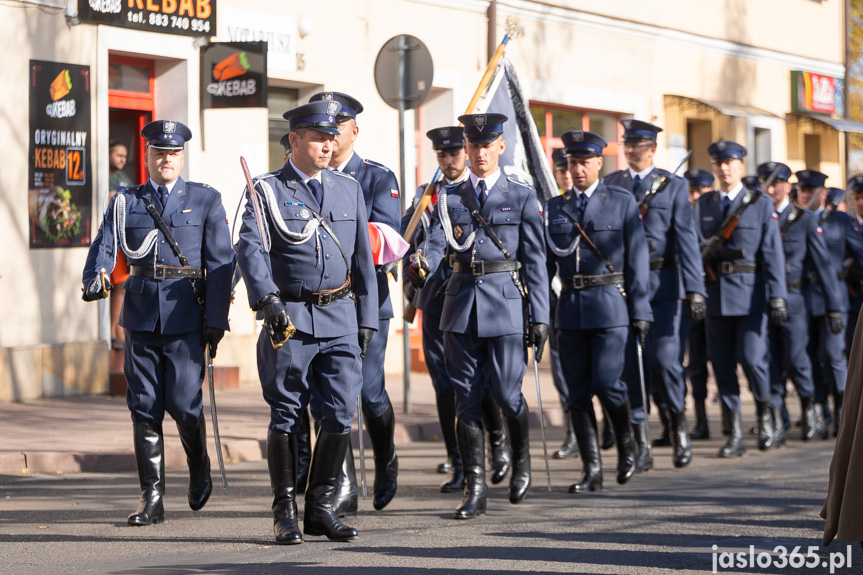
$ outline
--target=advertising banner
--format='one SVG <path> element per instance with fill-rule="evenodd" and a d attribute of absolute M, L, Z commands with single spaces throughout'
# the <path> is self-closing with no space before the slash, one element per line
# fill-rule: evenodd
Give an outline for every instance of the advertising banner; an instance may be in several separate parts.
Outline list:
<path fill-rule="evenodd" d="M 234 42 L 232 43 L 213 43 L 201 48 L 201 64 L 200 68 L 201 78 L 201 109 L 214 108 L 266 107 L 267 49 L 267 42 Z"/>
<path fill-rule="evenodd" d="M 78 15 L 83 23 L 104 24 L 127 28 L 199 37 L 208 37 L 216 34 L 216 0 L 78 0 Z"/>
<path fill-rule="evenodd" d="M 842 79 L 801 71 L 792 71 L 792 110 L 796 112 L 810 112 L 844 116 L 844 83 Z"/>
<path fill-rule="evenodd" d="M 89 245 L 93 196 L 92 192 L 91 153 L 91 110 L 90 101 L 91 79 L 89 66 L 30 60 L 28 205 L 31 248 L 76 247 Z"/>

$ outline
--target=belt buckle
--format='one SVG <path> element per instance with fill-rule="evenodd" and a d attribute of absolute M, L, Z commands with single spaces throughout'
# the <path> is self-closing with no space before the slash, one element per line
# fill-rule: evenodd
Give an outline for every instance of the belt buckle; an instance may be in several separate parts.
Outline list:
<path fill-rule="evenodd" d="M 326 291 L 318 292 L 318 297 L 317 306 L 327 306 L 332 303 L 332 299 L 333 293 L 330 289 Z"/>
<path fill-rule="evenodd" d="M 584 287 L 584 280 L 583 276 L 579 275 L 575 275 L 577 276 L 573 276 L 572 280 L 574 289 L 583 289 Z"/>
<path fill-rule="evenodd" d="M 734 263 L 727 261 L 722 261 L 720 267 L 721 273 L 726 275 L 734 273 Z"/>
<path fill-rule="evenodd" d="M 485 261 L 475 261 L 471 263 L 471 272 L 474 277 L 485 275 L 484 266 Z"/>
<path fill-rule="evenodd" d="M 166 266 L 162 265 L 154 265 L 154 280 L 164 281 L 166 278 Z"/>

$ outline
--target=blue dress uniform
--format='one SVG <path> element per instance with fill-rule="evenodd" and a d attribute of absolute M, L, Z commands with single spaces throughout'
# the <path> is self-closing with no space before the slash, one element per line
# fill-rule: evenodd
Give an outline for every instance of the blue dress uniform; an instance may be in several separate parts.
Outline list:
<path fill-rule="evenodd" d="M 377 274 L 379 305 L 379 323 L 362 362 L 363 384 L 361 393 L 363 413 L 375 456 L 375 493 L 373 503 L 375 510 L 383 509 L 396 494 L 398 465 L 394 443 L 395 418 L 393 408 L 385 387 L 385 354 L 388 337 L 390 319 L 394 317 L 390 298 L 387 271 L 396 266 L 378 266 Z M 401 210 L 399 195 L 399 185 L 393 172 L 379 163 L 363 159 L 355 152 L 346 163 L 333 169 L 351 176 L 359 182 L 363 193 L 368 222 L 389 226 L 395 230 L 399 229 Z M 359 101 L 349 95 L 337 92 L 322 92 L 312 96 L 309 101 L 337 101 L 343 105 L 335 120 L 340 124 L 353 120 L 364 110 Z M 312 414 L 317 417 L 317 405 L 312 403 Z M 355 485 L 355 478 L 350 480 Z"/>
<path fill-rule="evenodd" d="M 709 439 L 709 429 L 706 412 L 708 369 L 708 363 L 705 320 L 692 321 L 688 314 L 682 314 L 680 331 L 681 335 L 680 360 L 683 365 L 685 350 L 687 357 L 687 363 L 684 370 L 690 382 L 691 390 L 696 418 L 696 422 L 690 434 L 690 438 L 694 440 Z M 684 173 L 684 178 L 688 181 L 690 189 L 697 189 L 700 196 L 702 189 L 709 188 L 713 185 L 714 177 L 711 171 L 695 168 L 691 168 Z"/>
<path fill-rule="evenodd" d="M 455 391 L 446 367 L 444 343 L 444 333 L 439 329 L 446 286 L 453 271 L 447 260 L 443 260 L 422 287 L 415 287 L 405 279 L 405 285 L 415 290 L 410 299 L 415 307 L 422 312 L 422 342 L 425 360 L 436 395 L 436 405 L 448 459 L 446 463 L 439 465 L 438 472 L 451 473 L 450 478 L 441 484 L 440 491 L 445 493 L 463 491 L 464 478 L 461 460 L 459 455 L 455 427 Z M 489 436 L 493 470 L 492 483 L 496 484 L 503 480 L 510 466 L 510 459 L 504 425 L 500 412 L 490 392 L 486 377 L 486 383 L 481 406 L 483 424 Z M 464 181 L 470 172 L 466 169 L 458 179 L 451 181 L 443 176 L 438 182 L 427 212 L 423 214 L 409 250 L 403 261 L 410 261 L 418 248 L 423 254 L 428 252 L 431 234 L 443 234 L 442 227 L 431 227 L 431 213 L 436 199 L 444 187 Z M 450 126 L 431 130 L 426 134 L 433 144 L 433 149 L 438 153 L 462 150 L 464 142 L 462 126 Z M 418 187 L 413 201 L 406 211 L 401 221 L 400 231 L 403 235 L 427 186 Z"/>
<path fill-rule="evenodd" d="M 830 307 L 822 286 L 816 283 L 812 285 L 810 292 L 812 316 L 810 326 L 809 354 L 813 365 L 816 411 L 819 429 L 817 435 L 826 437 L 828 433 L 821 431 L 822 423 L 821 416 L 827 414 L 827 396 L 832 394 L 834 401 L 834 432 L 838 431 L 847 373 L 847 363 L 845 357 L 845 322 L 849 305 L 849 298 L 845 281 L 844 261 L 849 258 L 859 266 L 863 266 L 863 239 L 857 231 L 853 218 L 846 213 L 838 211 L 831 207 L 823 207 L 815 212 L 830 254 L 833 283 L 837 282 L 841 289 L 841 308 L 838 312 Z M 825 174 L 812 170 L 804 170 L 796 173 L 800 188 L 812 187 L 819 188 L 823 186 L 827 178 Z M 837 188 L 828 188 L 827 203 L 840 202 L 845 190 Z"/>
<path fill-rule="evenodd" d="M 245 209 L 238 247 L 238 258 L 253 309 L 261 310 L 268 324 L 291 321 L 298 331 L 276 350 L 266 329 L 262 330 L 257 347 L 258 368 L 265 400 L 270 406 L 268 461 L 274 496 L 274 529 L 278 543 L 301 543 L 294 502 L 296 438 L 302 412 L 313 396 L 321 410 L 320 427 L 306 491 L 304 533 L 339 540 L 356 538 L 356 531 L 336 520 L 332 505 L 340 468 L 345 458 L 356 400 L 361 390 L 361 345 L 377 324 L 377 291 L 362 191 L 355 179 L 324 169 L 312 177 L 299 173 L 293 158 L 299 153 L 295 144 L 294 155 L 282 169 L 256 178 L 255 191 L 261 199 L 266 238 L 262 241 L 251 204 Z M 285 113 L 302 146 L 307 129 L 330 134 L 336 131 L 335 115 L 341 105 L 333 101 L 307 104 Z"/>
<path fill-rule="evenodd" d="M 113 269 L 120 248 L 131 266 L 120 321 L 126 332 L 124 371 L 127 383 L 126 398 L 134 426 L 135 451 L 142 492 L 139 510 L 129 517 L 129 524 L 140 525 L 161 522 L 164 518 L 162 498 L 165 487 L 162 423 L 166 410 L 176 422 L 190 469 L 189 505 L 196 510 L 204 506 L 211 491 L 210 469 L 206 446 L 206 432 L 202 409 L 202 389 L 205 341 L 213 352 L 228 324 L 233 254 L 224 207 L 219 193 L 210 186 L 179 179 L 161 186 L 151 179 L 146 184 L 121 190 L 111 200 L 97 235 L 90 248 L 84 270 L 85 300 L 93 299 L 91 286 L 100 284 L 102 274 Z M 154 154 L 168 154 L 175 158 L 177 174 L 181 168 L 184 143 L 193 137 L 190 130 L 180 122 L 158 120 L 147 124 L 140 134 L 147 140 L 148 163 Z M 186 269 L 146 208 L 150 205 L 160 214 L 189 263 Z M 206 319 L 196 298 L 195 289 L 202 294 Z"/>
<path fill-rule="evenodd" d="M 819 230 L 816 216 L 810 212 L 790 204 L 784 197 L 775 212 L 780 231 L 785 259 L 786 282 L 788 294 L 788 321 L 778 326 L 769 326 L 769 340 L 771 392 L 770 404 L 773 414 L 775 445 L 785 444 L 785 434 L 782 410 L 786 393 L 786 381 L 790 377 L 800 398 L 803 417 L 802 439 L 812 440 L 816 431 L 816 422 L 813 398 L 812 366 L 807 351 L 809 336 L 809 282 L 807 276 L 808 270 L 813 270 L 815 278 L 829 301 L 828 307 L 835 312 L 841 310 L 841 300 L 838 285 L 834 280 L 827 245 Z M 763 182 L 778 168 L 775 180 L 782 183 L 787 182 L 791 175 L 791 170 L 784 163 L 768 162 L 758 166 L 758 174 Z"/>
<path fill-rule="evenodd" d="M 847 269 L 846 283 L 848 288 L 849 298 L 848 320 L 846 328 L 845 355 L 847 360 L 850 352 L 853 336 L 855 332 L 860 310 L 863 305 L 863 269 L 853 262 Z M 859 174 L 852 177 L 848 185 L 848 190 L 852 198 L 863 191 L 863 174 Z M 855 230 L 859 234 L 863 233 L 863 214 L 858 213 L 855 225 Z"/>
<path fill-rule="evenodd" d="M 595 419 L 593 415 L 592 397 L 595 393 L 610 415 L 618 447 L 618 483 L 626 483 L 635 471 L 636 447 L 633 436 L 628 391 L 621 378 L 626 360 L 625 349 L 630 325 L 653 320 L 649 300 L 649 263 L 647 243 L 634 197 L 629 191 L 608 185 L 597 180 L 584 191 L 571 190 L 547 202 L 544 215 L 546 232 L 548 275 L 558 274 L 563 284 L 554 319 L 554 326 L 557 330 L 565 380 L 568 388 L 568 404 L 584 467 L 585 478 L 569 490 L 578 493 L 601 488 L 602 478 Z M 597 158 L 607 144 L 603 138 L 590 132 L 572 131 L 563 135 L 567 157 Z M 611 272 L 578 231 L 580 225 L 615 271 Z"/>
<path fill-rule="evenodd" d="M 679 327 L 682 307 L 681 300 L 695 298 L 703 313 L 705 291 L 702 276 L 703 272 L 686 180 L 661 169 L 652 166 L 637 174 L 630 168 L 611 173 L 602 180 L 608 185 L 631 190 L 637 202 L 642 201 L 648 191 L 659 185 L 660 178 L 672 179 L 663 191 L 653 196 L 642 218 L 650 260 L 650 300 L 654 320 L 645 345 L 645 377 L 648 388 L 658 391 L 672 431 L 671 438 L 674 449 L 673 459 L 675 467 L 684 467 L 690 463 L 692 455 L 685 415 L 686 386 L 679 358 L 680 350 Z M 653 468 L 644 410 L 649 406 L 643 406 L 637 362 L 628 362 L 625 367 L 624 380 L 628 385 L 636 440 L 640 447 L 639 468 L 645 470 Z M 650 123 L 633 119 L 623 119 L 624 141 L 656 142 L 656 134 L 663 129 Z M 635 356 L 635 338 L 630 334 L 627 353 L 630 358 Z"/>
<path fill-rule="evenodd" d="M 766 343 L 766 324 L 769 298 L 769 313 L 773 322 L 781 322 L 785 308 L 786 290 L 783 255 L 778 225 L 774 219 L 772 202 L 762 195 L 752 201 L 753 192 L 739 183 L 726 193 L 715 191 L 702 195 L 696 203 L 697 229 L 706 242 L 720 231 L 724 218 L 745 201 L 752 202 L 743 213 L 736 228 L 719 252 L 706 262 L 708 303 L 706 323 L 708 350 L 722 401 L 725 426 L 730 432 L 728 443 L 719 451 L 720 458 L 742 455 L 746 449 L 740 421 L 741 407 L 736 367 L 741 363 L 755 399 L 759 418 L 759 449 L 769 449 L 773 444 L 773 423 L 768 403 L 770 387 Z M 710 145 L 709 152 L 714 163 L 742 161 L 747 149 L 734 142 L 721 140 Z"/>
<path fill-rule="evenodd" d="M 540 349 L 545 342 L 549 314 L 548 287 L 540 212 L 534 189 L 516 179 L 505 177 L 499 168 L 482 179 L 472 172 L 469 179 L 442 190 L 435 208 L 432 225 L 443 227 L 445 244 L 439 241 L 440 234 L 432 234 L 429 256 L 430 268 L 434 271 L 446 252 L 452 255 L 453 273 L 447 284 L 440 325 L 445 337 L 446 363 L 455 391 L 459 450 L 465 464 L 465 499 L 456 512 L 455 518 L 466 519 L 484 512 L 486 495 L 483 440 L 480 409 L 486 373 L 495 400 L 505 414 L 513 458 L 509 490 L 509 500 L 516 504 L 523 499 L 530 485 L 529 424 L 527 403 L 520 390 L 527 361 L 524 333 L 528 333 L 524 306 L 527 302 L 532 323 L 528 337 Z M 506 116 L 498 113 L 460 116 L 468 146 L 499 145 Z M 471 213 L 476 210 L 508 251 L 506 256 Z M 477 188 L 488 191 L 484 197 L 477 194 Z"/>

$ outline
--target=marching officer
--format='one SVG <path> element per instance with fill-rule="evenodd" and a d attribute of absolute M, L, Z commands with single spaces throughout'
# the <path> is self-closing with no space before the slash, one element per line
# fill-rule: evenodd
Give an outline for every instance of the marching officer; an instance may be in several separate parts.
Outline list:
<path fill-rule="evenodd" d="M 772 198 L 783 247 L 788 297 L 788 320 L 780 325 L 769 327 L 770 372 L 771 388 L 770 405 L 773 417 L 775 446 L 780 446 L 785 444 L 785 428 L 782 414 L 786 392 L 786 381 L 790 377 L 800 398 L 802 417 L 802 440 L 809 441 L 816 435 L 816 420 L 813 398 L 814 389 L 811 362 L 807 352 L 809 337 L 809 279 L 806 274 L 811 270 L 813 280 L 817 282 L 827 301 L 827 307 L 839 316 L 842 305 L 838 284 L 834 281 L 827 245 L 818 227 L 817 216 L 803 208 L 792 206 L 788 197 L 791 187 L 788 181 L 791 175 L 790 167 L 778 162 L 766 162 L 756 168 L 763 183 L 778 169 L 775 178 L 765 191 Z"/>
<path fill-rule="evenodd" d="M 446 366 L 456 392 L 457 438 L 466 478 L 464 498 L 454 515 L 455 519 L 469 519 L 486 512 L 486 491 L 484 463 L 484 442 L 480 404 L 486 377 L 496 402 L 504 411 L 512 453 L 509 499 L 512 504 L 522 501 L 531 485 L 528 405 L 520 390 L 527 363 L 525 340 L 536 349 L 536 361 L 540 360 L 548 334 L 549 301 L 541 218 L 535 190 L 517 179 L 506 177 L 499 168 L 499 159 L 507 144 L 502 136 L 506 115 L 490 113 L 460 116 L 471 173 L 467 180 L 443 189 L 435 207 L 433 225 L 442 226 L 444 243 L 436 240 L 440 235 L 432 234 L 432 244 L 429 249 L 429 269 L 434 270 L 445 254 L 451 257 L 453 273 L 447 285 L 440 326 L 445 338 Z M 408 275 L 413 283 L 419 282 L 420 263 L 409 265 Z"/>
<path fill-rule="evenodd" d="M 301 106 L 283 114 L 290 123 L 292 155 L 282 169 L 257 177 L 254 191 L 262 202 L 260 221 L 251 204 L 246 206 L 238 247 L 238 261 L 246 283 L 252 308 L 263 318 L 267 328 L 261 331 L 257 347 L 258 369 L 265 399 L 271 408 L 268 442 L 268 464 L 273 494 L 274 531 L 277 544 L 301 544 L 295 496 L 297 439 L 302 413 L 312 397 L 320 410 L 320 425 L 306 489 L 303 528 L 305 535 L 324 535 L 331 540 L 342 541 L 357 538 L 357 531 L 337 519 L 334 502 L 340 471 L 347 451 L 354 409 L 362 384 L 361 360 L 378 325 L 377 289 L 362 189 L 353 178 L 327 169 L 337 128 L 336 117 L 341 105 L 336 101 L 318 101 Z M 297 333 L 290 337 L 290 326 L 294 325 Z"/>
<path fill-rule="evenodd" d="M 796 173 L 798 184 L 798 205 L 803 206 L 811 202 L 830 255 L 832 274 L 832 283 L 840 283 L 841 309 L 837 311 L 830 307 L 822 286 L 813 281 L 810 291 L 811 309 L 810 337 L 808 350 L 813 367 L 817 425 L 816 437 L 823 438 L 829 437 L 826 424 L 828 394 L 834 397 L 834 435 L 838 429 L 844 395 L 847 366 L 845 355 L 845 324 L 849 303 L 845 279 L 844 261 L 849 258 L 859 266 L 863 266 L 863 239 L 856 230 L 853 217 L 836 209 L 844 196 L 844 190 L 837 188 L 824 189 L 827 175 L 815 170 L 803 170 Z"/>
<path fill-rule="evenodd" d="M 630 402 L 626 384 L 622 382 L 628 333 L 631 328 L 642 341 L 646 338 L 652 317 L 649 302 L 649 261 L 647 244 L 633 195 L 627 190 L 605 184 L 599 179 L 603 150 L 608 144 L 603 138 L 590 132 L 570 131 L 562 136 L 574 185 L 572 190 L 549 201 L 544 211 L 549 277 L 557 273 L 563 285 L 554 320 L 568 393 L 568 406 L 583 463 L 584 478 L 570 487 L 570 493 L 582 493 L 602 488 L 602 472 L 592 398 L 595 393 L 610 416 L 618 449 L 618 484 L 626 484 L 636 471 L 637 448 L 632 431 Z"/>
<path fill-rule="evenodd" d="M 703 319 L 706 307 L 702 267 L 686 180 L 656 167 L 653 160 L 656 150 L 656 137 L 662 128 L 641 120 L 625 119 L 620 122 L 624 128 L 623 141 L 628 169 L 611 173 L 603 179 L 606 184 L 631 190 L 641 210 L 650 259 L 650 300 L 654 321 L 645 345 L 645 375 L 648 387 L 659 390 L 662 407 L 667 413 L 662 419 L 669 422 L 674 466 L 680 468 L 689 464 L 693 456 L 685 416 L 686 387 L 683 371 L 679 361 L 680 347 L 679 335 L 682 299 L 686 299 L 692 321 Z M 633 408 L 633 426 L 639 448 L 639 470 L 649 470 L 653 467 L 650 440 L 647 436 L 647 407 L 642 401 L 637 362 L 628 362 L 624 372 Z M 662 192 L 654 193 L 663 178 L 671 179 Z M 635 342 L 630 335 L 629 358 L 635 354 Z"/>
<path fill-rule="evenodd" d="M 741 456 L 747 451 L 742 430 L 737 363 L 741 363 L 756 402 L 760 451 L 774 446 L 774 427 L 768 401 L 770 390 L 769 368 L 766 350 L 766 319 L 773 325 L 781 324 L 787 317 L 784 260 L 777 222 L 773 217 L 773 206 L 771 200 L 744 187 L 741 181 L 745 170 L 743 159 L 748 151 L 733 141 L 719 140 L 708 147 L 719 189 L 702 195 L 696 203 L 695 215 L 699 234 L 705 244 L 720 246 L 710 253 L 704 263 L 708 296 L 706 324 L 708 351 L 722 402 L 724 428 L 729 430 L 728 440 L 718 453 L 719 457 Z M 741 213 L 736 227 L 726 241 L 717 241 L 729 214 Z"/>
<path fill-rule="evenodd" d="M 689 314 L 683 313 L 681 317 L 680 328 L 680 362 L 683 366 L 685 350 L 688 354 L 688 363 L 684 369 L 685 374 L 689 378 L 695 411 L 696 421 L 690 435 L 690 440 L 709 440 L 709 429 L 706 411 L 708 368 L 707 346 L 704 319 L 693 322 Z M 692 167 L 683 174 L 689 185 L 689 203 L 692 208 L 702 194 L 712 191 L 714 177 L 712 172 Z"/>
<path fill-rule="evenodd" d="M 447 283 L 453 273 L 448 261 L 443 260 L 420 288 L 407 281 L 406 285 L 415 291 L 411 299 L 415 307 L 422 311 L 422 342 L 425 359 L 436 395 L 436 404 L 448 460 L 438 466 L 438 472 L 451 474 L 441 485 L 439 490 L 444 493 L 461 492 L 464 487 L 464 474 L 456 436 L 455 390 L 446 368 L 443 331 L 439 328 Z M 462 182 L 468 178 L 467 157 L 464 147 L 463 129 L 460 125 L 432 129 L 426 134 L 432 143 L 442 175 L 431 198 L 427 212 L 421 216 L 421 226 L 404 261 L 411 261 L 411 254 L 426 254 L 431 243 L 431 234 L 439 234 L 443 239 L 443 229 L 431 226 L 431 215 L 440 193 L 444 187 Z M 489 436 L 492 465 L 491 483 L 498 484 L 504 479 L 511 465 L 504 423 L 499 410 L 486 383 L 481 405 L 483 425 Z M 428 184 L 418 187 L 414 200 L 402 219 L 400 232 L 404 233 Z"/>
<path fill-rule="evenodd" d="M 193 136 L 188 127 L 177 121 L 161 120 L 148 123 L 140 133 L 146 141 L 145 161 L 149 177 L 144 185 L 119 190 L 110 201 L 98 233 L 89 250 L 83 276 L 84 302 L 104 298 L 112 288 L 108 276 L 121 249 L 131 266 L 119 325 L 125 328 L 125 359 L 124 372 L 127 384 L 126 402 L 132 416 L 136 461 L 142 494 L 137 511 L 128 517 L 129 525 L 148 525 L 164 521 L 165 466 L 162 424 L 166 410 L 175 420 L 190 470 L 188 497 L 190 507 L 197 511 L 206 504 L 212 488 L 202 404 L 205 346 L 209 346 L 212 358 L 228 326 L 233 256 L 225 212 L 219 192 L 205 184 L 184 181 L 180 176 L 184 161 L 184 146 Z"/>
<path fill-rule="evenodd" d="M 362 404 L 364 420 L 373 446 L 375 470 L 373 506 L 377 510 L 383 509 L 394 497 L 397 487 L 398 463 L 394 442 L 395 421 L 393 408 L 385 387 L 384 361 L 390 320 L 394 315 L 390 298 L 387 271 L 397 267 L 378 266 L 377 273 L 379 304 L 379 322 L 362 364 L 363 375 Z M 312 96 L 309 101 L 338 101 L 342 106 L 336 118 L 339 133 L 334 140 L 330 169 L 346 174 L 357 180 L 362 188 L 369 223 L 377 227 L 386 226 L 399 230 L 401 211 L 399 196 L 399 185 L 392 171 L 377 162 L 361 158 L 354 150 L 354 144 L 359 133 L 356 116 L 364 110 L 360 102 L 347 94 L 336 92 L 322 92 Z M 338 497 L 338 515 L 351 515 L 357 511 L 356 480 L 352 449 L 347 452 Z M 312 402 L 312 414 L 317 417 L 316 402 Z M 350 496 L 345 495 L 346 484 L 350 486 Z"/>
<path fill-rule="evenodd" d="M 861 307 L 863 303 L 863 269 L 852 263 L 848 270 L 846 281 L 848 288 L 850 303 L 848 313 L 848 324 L 846 328 L 846 360 L 851 349 L 851 345 Z M 855 224 L 854 229 L 859 235 L 863 229 L 863 174 L 859 174 L 852 177 L 849 183 L 849 192 L 852 198 L 854 208 L 852 217 Z"/>

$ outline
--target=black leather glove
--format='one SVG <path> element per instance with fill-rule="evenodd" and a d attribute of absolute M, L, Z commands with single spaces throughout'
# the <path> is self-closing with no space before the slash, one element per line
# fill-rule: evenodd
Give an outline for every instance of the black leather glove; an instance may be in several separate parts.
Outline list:
<path fill-rule="evenodd" d="M 825 318 L 825 320 L 831 331 L 835 335 L 839 335 L 845 327 L 844 321 L 841 312 L 835 311 L 830 311 Z"/>
<path fill-rule="evenodd" d="M 271 337 L 284 332 L 288 328 L 289 320 L 286 307 L 277 293 L 270 293 L 260 299 L 256 305 L 256 309 L 261 310 L 264 316 L 264 320 Z"/>
<path fill-rule="evenodd" d="M 367 349 L 376 330 L 370 328 L 360 327 L 358 331 L 358 341 L 360 348 L 361 352 L 360 356 L 362 361 L 364 360 Z"/>
<path fill-rule="evenodd" d="M 787 320 L 787 314 L 786 301 L 782 298 L 770 298 L 769 302 L 768 317 L 770 325 L 775 326 L 779 326 Z"/>
<path fill-rule="evenodd" d="M 405 299 L 408 303 L 412 302 L 416 294 L 417 288 L 413 284 L 409 282 L 405 282 L 403 285 L 403 294 Z"/>
<path fill-rule="evenodd" d="M 89 284 L 86 288 L 83 288 L 82 300 L 86 302 L 101 300 L 108 296 L 103 295 L 103 290 L 101 277 L 97 275 Z M 109 277 L 105 276 L 104 279 L 105 285 L 105 289 L 108 293 L 113 290 L 113 286 L 110 281 Z"/>
<path fill-rule="evenodd" d="M 537 363 L 541 361 L 543 353 L 549 334 L 549 325 L 542 323 L 534 323 L 530 328 L 527 339 L 528 345 L 535 346 L 535 354 L 534 358 Z"/>
<path fill-rule="evenodd" d="M 417 288 L 421 288 L 426 284 L 427 273 L 424 277 L 420 275 L 420 264 L 416 263 L 411 263 L 407 269 L 406 275 L 409 282 Z"/>
<path fill-rule="evenodd" d="M 650 322 L 643 320 L 633 320 L 631 323 L 633 331 L 638 338 L 642 346 L 643 346 L 646 340 L 650 327 Z"/>
<path fill-rule="evenodd" d="M 397 282 L 398 280 L 398 261 L 394 261 L 387 264 L 382 265 L 380 269 L 386 275 L 392 274 L 393 280 Z"/>
<path fill-rule="evenodd" d="M 216 357 L 217 348 L 219 343 L 224 336 L 225 330 L 220 328 L 212 327 L 206 327 L 203 335 L 204 343 L 209 346 L 210 357 L 211 359 Z"/>
<path fill-rule="evenodd" d="M 687 292 L 686 297 L 688 305 L 690 309 L 690 317 L 693 322 L 701 321 L 706 317 L 706 298 L 701 294 L 694 292 Z"/>
<path fill-rule="evenodd" d="M 549 300 L 550 314 L 550 318 L 554 318 L 556 313 L 556 308 L 559 300 L 558 296 L 553 289 L 549 289 Z"/>

